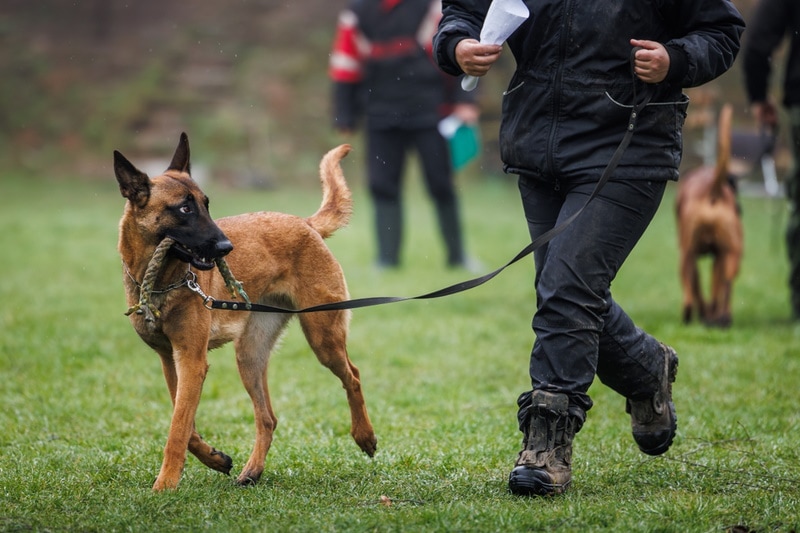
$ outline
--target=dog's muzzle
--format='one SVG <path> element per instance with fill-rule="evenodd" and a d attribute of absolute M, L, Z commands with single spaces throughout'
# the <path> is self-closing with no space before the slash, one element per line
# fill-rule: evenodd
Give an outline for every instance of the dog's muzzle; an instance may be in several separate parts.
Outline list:
<path fill-rule="evenodd" d="M 171 252 L 180 260 L 188 263 L 200 270 L 210 270 L 215 267 L 215 259 L 223 257 L 230 253 L 234 248 L 232 244 L 228 239 L 213 242 L 213 245 L 205 246 L 201 249 L 197 249 L 189 247 L 177 241 L 172 245 Z"/>
<path fill-rule="evenodd" d="M 222 241 L 218 241 L 215 245 L 216 258 L 223 257 L 230 253 L 234 248 L 232 244 L 229 240 L 226 239 Z"/>

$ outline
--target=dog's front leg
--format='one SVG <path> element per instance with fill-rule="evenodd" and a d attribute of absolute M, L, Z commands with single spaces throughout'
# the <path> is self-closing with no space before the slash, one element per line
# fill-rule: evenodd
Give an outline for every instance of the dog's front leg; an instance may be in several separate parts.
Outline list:
<path fill-rule="evenodd" d="M 205 465 L 214 470 L 227 474 L 229 474 L 232 467 L 232 460 L 229 456 L 206 443 L 197 431 L 195 426 L 192 431 L 188 446 L 189 451 L 194 455 Z M 169 391 L 174 410 L 178 379 L 171 350 L 160 354 L 162 363 L 162 368 Z"/>
<path fill-rule="evenodd" d="M 177 488 L 186 458 L 186 451 L 194 434 L 199 439 L 194 426 L 194 420 L 208 366 L 205 346 L 193 351 L 189 348 L 175 349 L 169 359 L 162 355 L 162 364 L 165 376 L 174 404 L 172 418 L 160 472 L 153 486 L 153 490 L 158 491 Z"/>

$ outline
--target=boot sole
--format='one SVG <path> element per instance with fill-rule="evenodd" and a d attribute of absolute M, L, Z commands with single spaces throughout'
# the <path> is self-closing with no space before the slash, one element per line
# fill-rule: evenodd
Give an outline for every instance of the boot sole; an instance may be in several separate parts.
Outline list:
<path fill-rule="evenodd" d="M 508 485 L 510 493 L 520 496 L 549 496 L 564 493 L 571 483 L 571 480 L 565 484 L 555 484 L 544 481 L 541 477 L 536 475 L 537 470 L 525 467 L 517 467 L 510 473 Z M 528 475 L 521 475 L 524 473 Z"/>

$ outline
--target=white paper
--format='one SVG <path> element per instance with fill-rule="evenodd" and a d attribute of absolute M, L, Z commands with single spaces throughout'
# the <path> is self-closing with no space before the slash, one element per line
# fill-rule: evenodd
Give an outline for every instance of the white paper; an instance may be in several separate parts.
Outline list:
<path fill-rule="evenodd" d="M 438 123 L 438 128 L 439 132 L 444 138 L 449 139 L 453 138 L 458 130 L 462 125 L 463 121 L 455 115 L 451 114 L 443 119 Z"/>
<path fill-rule="evenodd" d="M 529 11 L 523 0 L 493 0 L 490 5 L 480 35 L 480 43 L 486 44 L 502 45 L 507 39 L 529 16 Z M 474 76 L 466 75 L 462 79 L 462 88 L 467 91 L 471 91 L 477 86 L 478 78 Z"/>

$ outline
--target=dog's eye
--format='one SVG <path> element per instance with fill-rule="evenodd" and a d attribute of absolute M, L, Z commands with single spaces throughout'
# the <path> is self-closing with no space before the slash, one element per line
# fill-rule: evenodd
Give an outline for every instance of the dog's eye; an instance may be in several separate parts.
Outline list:
<path fill-rule="evenodd" d="M 182 204 L 184 205 L 180 206 L 179 211 L 182 214 L 191 214 L 192 212 L 192 207 L 188 204 Z"/>

